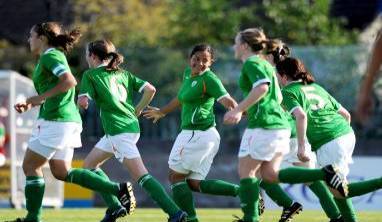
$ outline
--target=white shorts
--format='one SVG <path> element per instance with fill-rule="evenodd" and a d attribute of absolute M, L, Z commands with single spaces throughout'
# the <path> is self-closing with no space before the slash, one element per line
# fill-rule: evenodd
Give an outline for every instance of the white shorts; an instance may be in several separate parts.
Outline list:
<path fill-rule="evenodd" d="M 46 146 L 42 144 L 41 144 L 39 140 L 32 140 L 34 141 L 30 141 L 28 145 L 28 149 L 44 157 L 49 160 L 52 159 L 59 160 L 63 160 L 67 162 L 71 162 L 73 157 L 74 152 L 74 148 L 68 148 L 58 149 L 51 147 Z"/>
<path fill-rule="evenodd" d="M 297 156 L 298 148 L 298 143 L 297 138 L 290 138 L 290 151 L 283 157 L 283 161 L 287 162 L 291 164 L 296 163 L 304 163 L 300 161 Z M 309 162 L 305 162 L 304 165 L 309 168 L 315 168 L 316 164 L 316 157 L 315 153 L 311 150 L 311 147 L 309 143 L 307 141 L 305 144 L 306 154 L 310 159 L 310 161 Z"/>
<path fill-rule="evenodd" d="M 49 121 L 41 119 L 38 119 L 33 127 L 31 136 L 28 142 L 29 149 L 38 154 L 48 159 L 56 159 L 68 161 L 72 161 L 74 150 L 72 148 L 81 147 L 81 138 L 82 126 L 80 123 L 72 122 L 67 122 Z"/>
<path fill-rule="evenodd" d="M 170 169 L 183 174 L 188 174 L 188 178 L 192 179 L 201 180 L 205 179 L 209 171 L 212 164 L 214 158 L 218 151 L 220 142 L 220 136 L 215 127 L 212 127 L 207 130 L 203 131 L 199 130 L 182 130 L 176 139 L 171 151 L 168 162 Z"/>
<path fill-rule="evenodd" d="M 351 132 L 335 139 L 321 146 L 316 152 L 317 157 L 317 161 L 320 167 L 323 167 L 330 164 L 334 164 L 339 170 L 343 177 L 346 177 L 349 173 L 349 164 L 353 163 L 352 156 L 354 150 L 356 138 L 353 132 Z"/>
<path fill-rule="evenodd" d="M 72 122 L 67 122 L 49 121 L 41 119 L 38 119 L 35 124 L 32 130 L 32 134 L 29 140 L 29 144 L 30 143 L 35 140 L 38 140 L 40 144 L 45 145 L 43 146 L 51 147 L 58 150 L 66 148 L 76 148 L 82 146 L 81 142 L 81 138 L 82 126 L 80 123 Z"/>
<path fill-rule="evenodd" d="M 112 136 L 108 135 L 103 136 L 94 147 L 108 153 L 113 153 L 118 161 L 122 163 L 125 158 L 130 159 L 139 158 L 140 154 L 136 144 L 138 142 L 140 135 L 139 133 L 123 133 Z"/>
<path fill-rule="evenodd" d="M 290 129 L 267 129 L 257 128 L 255 129 L 246 129 L 242 138 L 241 142 L 238 156 L 239 158 L 244 157 L 250 155 L 251 158 L 257 160 L 269 161 L 273 159 L 276 153 L 281 153 L 284 155 L 289 152 Z"/>

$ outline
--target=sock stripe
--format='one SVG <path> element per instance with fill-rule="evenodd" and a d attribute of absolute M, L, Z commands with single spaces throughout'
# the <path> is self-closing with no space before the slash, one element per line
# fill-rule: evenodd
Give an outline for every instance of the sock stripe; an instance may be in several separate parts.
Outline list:
<path fill-rule="evenodd" d="M 149 174 L 147 174 L 143 176 L 138 180 L 138 184 L 142 187 L 144 183 L 148 180 L 152 178 L 153 177 Z"/>
<path fill-rule="evenodd" d="M 173 189 L 178 186 L 186 184 L 186 182 L 184 181 L 180 181 L 182 182 L 178 182 L 173 184 L 172 183 L 170 187 L 172 188 L 170 189 Z"/>
<path fill-rule="evenodd" d="M 30 185 L 41 184 L 39 185 L 44 184 L 45 184 L 45 182 L 43 178 L 39 178 L 41 179 L 27 180 L 26 181 L 26 185 Z"/>

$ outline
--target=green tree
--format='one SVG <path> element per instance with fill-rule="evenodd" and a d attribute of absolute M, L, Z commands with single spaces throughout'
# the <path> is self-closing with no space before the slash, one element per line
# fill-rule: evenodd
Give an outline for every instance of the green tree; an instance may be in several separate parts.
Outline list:
<path fill-rule="evenodd" d="M 170 46 L 178 46 L 188 47 L 196 43 L 203 42 L 207 42 L 211 44 L 231 44 L 234 34 L 238 29 L 240 22 L 240 17 L 243 12 L 243 10 L 235 8 L 239 1 L 235 0 L 228 1 L 226 0 L 213 0 L 208 1 L 190 0 L 185 1 L 171 0 L 167 0 L 172 7 L 171 15 L 169 13 L 170 26 L 169 33 L 170 33 L 168 41 Z"/>
<path fill-rule="evenodd" d="M 138 46 L 150 46 L 157 45 L 161 39 L 166 38 L 168 33 L 164 31 L 168 25 L 168 12 L 169 6 L 165 1 L 153 0 L 148 0 L 144 1 L 138 0 L 72 0 L 75 16 L 75 25 L 79 26 L 83 31 L 85 40 L 93 40 L 99 38 L 110 38 L 116 45 L 123 46 L 129 45 Z"/>
<path fill-rule="evenodd" d="M 356 42 L 357 32 L 352 30 L 347 30 L 342 27 L 347 22 L 342 19 L 337 19 L 329 17 L 329 12 L 330 0 L 318 0 L 314 1 L 302 0 L 290 0 L 286 1 L 270 0 L 263 0 L 262 4 L 256 5 L 254 3 L 251 7 L 252 12 L 242 19 L 244 26 L 262 26 L 268 36 L 273 37 L 281 38 L 291 44 L 304 45 L 338 45 L 353 44 Z"/>

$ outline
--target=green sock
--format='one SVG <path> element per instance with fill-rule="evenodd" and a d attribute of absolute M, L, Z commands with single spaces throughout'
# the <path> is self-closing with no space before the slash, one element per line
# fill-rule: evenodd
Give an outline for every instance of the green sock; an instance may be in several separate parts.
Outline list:
<path fill-rule="evenodd" d="M 201 193 L 211 194 L 214 195 L 231 196 L 235 197 L 238 195 L 239 187 L 238 185 L 230 183 L 225 181 L 219 180 L 204 180 L 200 181 L 200 189 Z"/>
<path fill-rule="evenodd" d="M 28 212 L 26 218 L 26 220 L 32 220 L 41 221 L 42 201 L 44 194 L 45 184 L 44 179 L 43 177 L 35 176 L 27 176 L 26 179 L 25 192 L 26 204 L 26 208 Z"/>
<path fill-rule="evenodd" d="M 156 203 L 160 206 L 163 211 L 167 213 L 170 217 L 178 212 L 180 209 L 175 203 L 169 196 L 166 192 L 161 184 L 154 178 L 149 174 L 146 174 L 141 177 L 138 180 L 139 185 L 145 190 Z"/>
<path fill-rule="evenodd" d="M 349 192 L 348 197 L 350 197 L 359 196 L 364 194 L 369 193 L 382 188 L 382 178 L 379 178 L 375 179 L 358 182 L 356 182 L 348 184 L 348 188 Z"/>
<path fill-rule="evenodd" d="M 198 221 L 195 209 L 193 196 L 191 190 L 188 185 L 184 180 L 183 182 L 179 182 L 172 185 L 171 187 L 173 195 L 174 200 L 179 207 L 184 211 L 187 212 L 188 216 L 187 221 L 191 221 L 196 222 Z"/>
<path fill-rule="evenodd" d="M 308 186 L 313 193 L 317 196 L 324 211 L 327 216 L 331 219 L 335 219 L 340 218 L 341 214 L 335 202 L 334 201 L 333 196 L 330 192 L 326 185 L 321 181 L 317 181 Z"/>
<path fill-rule="evenodd" d="M 352 203 L 351 198 L 344 199 L 340 199 L 334 198 L 335 201 L 340 211 L 342 216 L 346 222 L 356 222 L 357 220 L 354 208 Z"/>
<path fill-rule="evenodd" d="M 259 220 L 258 204 L 259 198 L 259 185 L 260 181 L 256 178 L 245 178 L 240 180 L 240 184 L 239 195 L 241 203 L 241 208 L 244 214 L 243 220 L 247 222 L 258 222 Z"/>
<path fill-rule="evenodd" d="M 290 168 L 286 168 L 279 171 L 279 181 L 282 183 L 296 184 L 297 183 L 304 183 L 313 182 L 319 180 L 323 180 L 325 176 L 325 174 L 323 170 L 319 169 L 310 169 L 303 167 L 288 167 Z"/>
<path fill-rule="evenodd" d="M 111 194 L 107 193 L 100 193 L 103 199 L 110 210 L 113 211 L 120 208 L 121 206 L 120 202 L 117 197 Z M 110 181 L 109 177 L 107 175 L 102 169 L 98 168 L 96 169 L 91 170 L 98 175 L 102 177 L 106 180 Z"/>
<path fill-rule="evenodd" d="M 262 180 L 260 183 L 260 187 L 264 189 L 267 194 L 277 205 L 281 207 L 286 208 L 290 207 L 293 203 L 293 201 L 286 192 L 282 189 L 280 185 L 276 183 L 268 183 Z"/>
<path fill-rule="evenodd" d="M 119 184 L 117 183 L 112 182 L 95 173 L 88 169 L 78 168 L 72 168 L 68 173 L 67 177 L 66 177 L 65 181 L 76 184 L 89 189 L 102 193 L 108 193 L 117 196 L 119 191 Z"/>

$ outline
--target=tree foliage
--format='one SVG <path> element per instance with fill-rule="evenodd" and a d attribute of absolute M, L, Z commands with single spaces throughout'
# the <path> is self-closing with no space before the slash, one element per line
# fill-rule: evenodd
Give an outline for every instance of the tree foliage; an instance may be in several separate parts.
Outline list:
<path fill-rule="evenodd" d="M 286 1 L 270 0 L 263 0 L 261 5 L 251 5 L 252 11 L 251 16 L 246 17 L 242 24 L 246 22 L 246 26 L 262 26 L 267 34 L 268 36 L 281 38 L 291 44 L 300 45 L 342 45 L 355 43 L 357 35 L 356 31 L 343 29 L 343 25 L 347 22 L 344 20 L 329 17 L 330 0 L 324 0 L 311 1 L 305 0 L 290 0 Z"/>
<path fill-rule="evenodd" d="M 167 36 L 166 30 L 168 25 L 168 12 L 169 6 L 166 1 L 157 1 L 153 0 L 149 1 L 133 0 L 72 0 L 75 13 L 75 24 L 81 28 L 85 34 L 85 39 L 107 38 L 111 39 L 117 45 L 152 46 L 157 45 L 159 41 Z"/>

